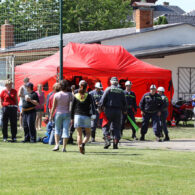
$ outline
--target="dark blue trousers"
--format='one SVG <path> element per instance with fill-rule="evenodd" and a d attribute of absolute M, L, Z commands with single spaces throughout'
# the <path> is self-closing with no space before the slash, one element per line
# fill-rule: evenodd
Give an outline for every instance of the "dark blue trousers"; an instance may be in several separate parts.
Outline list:
<path fill-rule="evenodd" d="M 120 109 L 112 108 L 106 108 L 105 111 L 106 116 L 108 120 L 108 124 L 103 127 L 103 133 L 104 137 L 108 137 L 106 136 L 110 135 L 110 127 L 112 123 L 113 137 L 115 139 L 120 140 L 121 134 L 120 135 L 121 127 L 121 111 Z"/>
<path fill-rule="evenodd" d="M 15 139 L 16 138 L 17 130 L 17 108 L 15 107 L 3 107 L 2 110 L 2 121 L 3 125 L 2 129 L 3 139 L 7 139 L 8 137 L 8 121 L 10 120 L 11 129 L 12 139 Z"/>
<path fill-rule="evenodd" d="M 36 112 L 34 111 L 32 112 L 24 112 L 23 115 L 23 124 L 25 137 L 24 140 L 27 141 L 32 141 L 36 142 L 36 131 L 35 124 L 36 116 Z"/>
<path fill-rule="evenodd" d="M 168 111 L 163 111 L 161 114 L 161 118 L 160 116 L 161 122 L 161 128 L 166 136 L 168 136 L 167 122 L 166 120 L 168 115 Z"/>
<path fill-rule="evenodd" d="M 158 137 L 160 137 L 160 117 L 156 114 L 158 113 L 145 113 L 143 116 L 142 123 L 141 134 L 144 135 L 147 133 L 150 119 L 152 119 L 152 123 L 154 134 Z"/>
<path fill-rule="evenodd" d="M 130 123 L 128 119 L 127 119 L 127 115 L 124 115 L 123 113 L 123 118 L 122 123 L 121 134 L 122 132 L 125 128 L 125 126 L 126 120 L 129 124 Z M 134 113 L 132 110 L 128 110 L 128 114 L 132 120 L 136 123 Z M 136 135 L 136 131 L 134 127 L 130 124 L 131 126 L 132 132 L 132 136 L 135 136 Z"/>

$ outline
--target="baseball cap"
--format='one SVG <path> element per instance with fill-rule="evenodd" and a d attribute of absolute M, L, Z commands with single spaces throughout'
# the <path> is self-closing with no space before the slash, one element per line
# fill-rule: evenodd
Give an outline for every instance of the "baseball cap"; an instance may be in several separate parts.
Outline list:
<path fill-rule="evenodd" d="M 111 81 L 118 82 L 118 81 L 117 77 L 113 77 L 109 80 Z"/>
<path fill-rule="evenodd" d="M 28 82 L 25 86 L 26 87 L 33 89 L 34 85 L 32 83 Z"/>

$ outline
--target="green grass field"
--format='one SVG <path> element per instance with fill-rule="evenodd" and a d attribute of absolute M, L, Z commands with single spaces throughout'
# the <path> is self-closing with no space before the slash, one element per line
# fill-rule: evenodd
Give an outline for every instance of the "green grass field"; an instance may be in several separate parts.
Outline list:
<path fill-rule="evenodd" d="M 86 154 L 82 155 L 78 153 L 78 149 L 76 145 L 67 145 L 67 153 L 57 152 L 51 152 L 52 146 L 46 145 L 39 143 L 35 144 L 7 143 L 2 143 L 2 135 L 0 135 L 0 194 L 5 195 L 12 194 L 16 195 L 41 194 L 61 195 L 68 194 L 84 195 L 89 194 L 109 194 L 113 195 L 150 194 L 156 195 L 160 194 L 167 195 L 175 195 L 182 194 L 186 195 L 195 194 L 195 152 L 187 152 L 164 150 L 138 149 L 124 146 L 117 150 L 110 149 L 104 150 L 102 144 L 88 144 L 86 147 Z M 173 139 L 195 139 L 195 129 L 191 127 L 170 128 L 170 137 Z M 154 137 L 151 128 L 146 138 L 153 141 Z M 130 131 L 124 131 L 124 138 L 130 138 Z M 97 141 L 102 141 L 101 131 L 99 129 Z M 23 133 L 20 131 L 18 135 L 18 140 L 22 140 Z M 44 132 L 39 132 L 40 136 Z"/>

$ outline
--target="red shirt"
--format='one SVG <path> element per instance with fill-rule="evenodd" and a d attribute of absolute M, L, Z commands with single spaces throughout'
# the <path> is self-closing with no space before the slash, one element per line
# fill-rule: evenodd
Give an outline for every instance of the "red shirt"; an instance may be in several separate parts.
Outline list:
<path fill-rule="evenodd" d="M 5 106 L 3 107 L 11 105 L 15 105 L 17 104 L 16 101 L 17 91 L 14 89 L 12 89 L 9 91 L 6 89 L 2 91 L 0 97 L 2 102 L 2 106 Z"/>
<path fill-rule="evenodd" d="M 53 102 L 55 93 L 54 93 L 50 96 L 49 101 L 48 107 L 50 111 L 51 111 L 51 110 L 53 106 Z M 56 110 L 55 110 L 53 114 L 53 116 L 55 116 Z"/>

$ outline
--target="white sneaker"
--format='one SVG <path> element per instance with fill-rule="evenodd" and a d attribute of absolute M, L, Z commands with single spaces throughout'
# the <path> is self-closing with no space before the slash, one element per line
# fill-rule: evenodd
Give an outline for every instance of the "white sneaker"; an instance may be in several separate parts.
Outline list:
<path fill-rule="evenodd" d="M 56 146 L 51 150 L 54 151 L 58 151 L 59 150 L 59 146 L 58 145 Z"/>
<path fill-rule="evenodd" d="M 4 142 L 7 142 L 7 139 L 3 139 Z"/>

